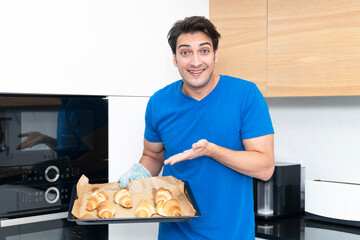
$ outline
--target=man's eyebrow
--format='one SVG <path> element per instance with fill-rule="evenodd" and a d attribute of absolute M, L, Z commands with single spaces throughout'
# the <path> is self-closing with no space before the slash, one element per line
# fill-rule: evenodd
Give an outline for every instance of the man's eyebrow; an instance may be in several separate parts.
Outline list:
<path fill-rule="evenodd" d="M 182 44 L 178 46 L 178 50 L 179 49 L 182 47 L 189 47 L 192 45 L 188 44 Z M 200 46 L 208 45 L 211 46 L 211 43 L 207 42 L 202 42 L 204 43 L 200 43 Z"/>
<path fill-rule="evenodd" d="M 205 43 L 201 43 L 200 46 L 207 45 L 211 46 L 211 43 L 207 42 L 203 42 Z"/>
<path fill-rule="evenodd" d="M 179 49 L 182 47 L 190 47 L 190 45 L 188 44 L 182 44 L 178 46 L 178 50 Z"/>

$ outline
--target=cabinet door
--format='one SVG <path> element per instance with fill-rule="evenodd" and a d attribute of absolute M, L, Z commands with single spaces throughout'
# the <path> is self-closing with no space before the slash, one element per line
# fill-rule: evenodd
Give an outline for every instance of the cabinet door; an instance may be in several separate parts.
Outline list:
<path fill-rule="evenodd" d="M 171 51 L 167 41 L 167 34 L 174 22 L 187 16 L 196 15 L 208 16 L 208 0 L 184 0 L 180 2 L 164 0 L 150 1 L 141 0 L 127 1 L 78 0 L 48 1 L 36 0 L 32 1 L 22 0 L 14 1 L 0 1 L 0 67 L 1 93 L 82 94 L 88 95 L 135 96 L 151 96 L 154 92 L 168 84 L 181 78 L 173 64 Z"/>
<path fill-rule="evenodd" d="M 251 81 L 257 84 L 262 93 L 266 96 L 266 64 L 267 42 L 267 0 L 225 0 L 221 1 L 217 0 L 210 0 L 209 5 L 210 15 L 210 19 L 217 28 L 221 36 L 219 44 L 219 61 L 214 69 L 217 74 L 229 75 Z"/>
<path fill-rule="evenodd" d="M 268 75 L 267 96 L 317 96 L 360 95 L 360 1 L 352 0 L 341 1 L 337 0 L 268 0 Z"/>

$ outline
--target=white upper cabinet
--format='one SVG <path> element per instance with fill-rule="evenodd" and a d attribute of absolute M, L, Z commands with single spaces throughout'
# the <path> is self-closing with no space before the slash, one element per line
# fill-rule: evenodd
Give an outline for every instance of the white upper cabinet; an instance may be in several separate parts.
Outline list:
<path fill-rule="evenodd" d="M 65 94 L 149 96 L 163 86 L 180 78 L 176 68 L 172 65 L 172 57 L 170 48 L 167 42 L 167 32 L 175 21 L 191 15 L 199 15 L 208 16 L 208 1 L 182 1 L 176 4 L 172 1 L 162 0 L 153 1 L 141 0 L 134 1 L 72 0 L 57 1 L 49 0 L 13 0 L 0 2 L 0 77 L 2 85 L 0 89 L 0 93 L 30 93 Z"/>

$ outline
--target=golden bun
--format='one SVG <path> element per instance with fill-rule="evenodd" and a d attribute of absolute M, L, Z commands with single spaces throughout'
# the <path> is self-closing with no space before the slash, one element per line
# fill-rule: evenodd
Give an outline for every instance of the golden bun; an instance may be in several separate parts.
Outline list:
<path fill-rule="evenodd" d="M 128 189 L 121 189 L 116 192 L 115 192 L 113 197 L 115 202 L 120 205 L 126 208 L 131 208 L 132 206 L 132 202 L 130 193 Z"/>
<path fill-rule="evenodd" d="M 101 202 L 97 208 L 97 213 L 100 218 L 105 219 L 113 218 L 115 214 L 115 208 L 111 201 L 106 200 L 106 201 Z"/>

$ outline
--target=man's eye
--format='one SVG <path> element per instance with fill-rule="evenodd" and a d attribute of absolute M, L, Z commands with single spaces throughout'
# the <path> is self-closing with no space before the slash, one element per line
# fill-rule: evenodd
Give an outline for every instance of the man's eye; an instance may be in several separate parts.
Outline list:
<path fill-rule="evenodd" d="M 206 54 L 210 52 L 210 50 L 208 49 L 203 49 L 201 52 L 201 53 Z"/>
<path fill-rule="evenodd" d="M 181 51 L 181 55 L 188 55 L 190 53 L 187 51 Z"/>

